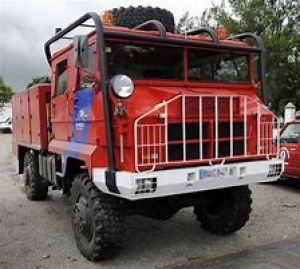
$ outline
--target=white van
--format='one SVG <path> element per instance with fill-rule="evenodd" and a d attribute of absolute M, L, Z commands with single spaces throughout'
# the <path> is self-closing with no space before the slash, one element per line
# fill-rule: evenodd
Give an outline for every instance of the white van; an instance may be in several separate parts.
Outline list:
<path fill-rule="evenodd" d="M 5 103 L 3 107 L 0 107 L 0 132 L 3 133 L 11 133 L 12 131 L 12 108 L 10 103 L 7 103 L 6 105 Z"/>

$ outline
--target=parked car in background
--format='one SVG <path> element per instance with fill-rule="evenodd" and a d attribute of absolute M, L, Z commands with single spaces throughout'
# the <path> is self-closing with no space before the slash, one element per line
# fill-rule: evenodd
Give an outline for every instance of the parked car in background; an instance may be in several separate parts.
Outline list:
<path fill-rule="evenodd" d="M 0 133 L 12 133 L 12 120 L 11 118 L 7 118 L 5 122 L 0 122 Z"/>
<path fill-rule="evenodd" d="M 280 151 L 281 157 L 285 159 L 285 167 L 284 171 L 282 175 L 283 178 L 300 178 L 300 135 L 299 137 L 300 131 L 300 121 L 299 119 L 292 122 L 287 123 L 282 129 L 280 133 L 280 143 L 281 149 Z"/>
<path fill-rule="evenodd" d="M 0 107 L 0 133 L 11 133 L 12 131 L 12 109 L 11 104 L 4 104 L 4 106 L 2 107 Z"/>

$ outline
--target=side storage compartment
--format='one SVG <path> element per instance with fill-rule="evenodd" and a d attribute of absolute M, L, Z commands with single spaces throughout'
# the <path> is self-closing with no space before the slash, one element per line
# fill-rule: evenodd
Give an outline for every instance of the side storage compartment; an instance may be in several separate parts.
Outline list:
<path fill-rule="evenodd" d="M 13 96 L 13 106 L 12 110 L 13 116 L 13 128 L 14 140 L 17 144 L 22 143 L 32 144 L 31 143 L 31 127 L 29 119 L 30 117 L 29 96 L 29 91 L 23 91 L 18 93 Z"/>
<path fill-rule="evenodd" d="M 48 115 L 47 114 L 47 106 L 50 101 L 50 84 L 42 84 L 29 90 L 30 110 L 30 115 L 31 137 L 31 142 L 33 146 L 44 150 L 48 148 L 47 120 Z"/>
<path fill-rule="evenodd" d="M 13 151 L 17 154 L 17 149 L 19 145 L 30 148 L 38 150 L 44 150 L 48 148 L 47 120 L 47 104 L 50 100 L 50 84 L 43 84 L 34 86 L 27 90 L 19 92 L 13 96 Z"/>

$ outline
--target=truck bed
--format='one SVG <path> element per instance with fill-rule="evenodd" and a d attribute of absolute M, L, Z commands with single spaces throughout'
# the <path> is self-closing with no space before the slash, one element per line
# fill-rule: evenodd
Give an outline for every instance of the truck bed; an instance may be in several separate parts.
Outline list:
<path fill-rule="evenodd" d="M 27 90 L 19 92 L 13 96 L 12 105 L 13 109 L 13 149 L 16 153 L 17 146 L 20 145 L 39 150 L 43 150 L 47 149 L 48 145 L 47 128 L 47 99 L 50 100 L 50 94 L 51 88 L 50 84 L 40 84 L 34 86 Z"/>

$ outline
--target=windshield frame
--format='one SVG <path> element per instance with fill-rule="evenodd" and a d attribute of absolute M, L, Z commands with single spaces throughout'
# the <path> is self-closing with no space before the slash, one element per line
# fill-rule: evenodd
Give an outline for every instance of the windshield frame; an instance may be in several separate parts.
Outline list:
<path fill-rule="evenodd" d="M 118 43 L 126 45 L 141 46 L 158 47 L 180 49 L 180 47 L 183 51 L 183 74 L 182 79 L 168 79 L 146 78 L 134 78 L 133 80 L 141 83 L 143 82 L 147 83 L 151 81 L 155 83 L 160 83 L 164 84 L 169 83 L 174 84 L 183 83 L 187 83 L 193 85 L 203 84 L 212 85 L 220 84 L 223 85 L 233 85 L 248 86 L 253 86 L 253 74 L 254 70 L 253 68 L 253 64 L 251 60 L 256 52 L 245 50 L 247 51 L 240 51 L 213 49 L 191 46 L 174 45 L 170 44 L 164 44 L 155 42 L 149 42 L 134 40 L 128 40 L 112 38 L 107 38 L 105 44 L 106 47 L 108 43 Z M 219 81 L 215 80 L 209 81 L 196 81 L 188 79 L 188 67 L 189 63 L 188 56 L 190 50 L 197 50 L 210 53 L 212 54 L 215 53 L 231 55 L 234 57 L 236 55 L 240 55 L 245 56 L 247 60 L 248 78 L 248 82 Z"/>

